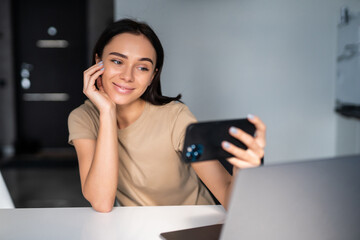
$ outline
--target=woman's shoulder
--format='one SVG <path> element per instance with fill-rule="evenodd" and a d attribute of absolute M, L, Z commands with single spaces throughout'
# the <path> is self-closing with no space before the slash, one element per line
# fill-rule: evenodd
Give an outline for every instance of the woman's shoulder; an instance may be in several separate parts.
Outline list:
<path fill-rule="evenodd" d="M 175 122 L 177 119 L 182 118 L 189 118 L 193 120 L 195 120 L 196 119 L 188 107 L 188 106 L 183 103 L 176 101 L 172 101 L 172 102 L 162 105 L 156 105 L 148 104 L 151 106 L 150 109 L 151 114 L 153 119 L 162 118 L 163 120 L 167 119 L 168 121 Z"/>
<path fill-rule="evenodd" d="M 173 112 L 188 111 L 190 111 L 188 107 L 184 103 L 176 101 L 170 101 L 172 102 L 162 105 L 152 105 L 154 108 L 160 111 Z"/>
<path fill-rule="evenodd" d="M 79 117 L 81 118 L 86 117 L 90 118 L 95 119 L 99 118 L 99 111 L 91 101 L 87 99 L 84 103 L 73 110 L 71 111 L 70 116 L 71 117 Z"/>
<path fill-rule="evenodd" d="M 155 105 L 148 103 L 150 110 L 150 112 L 156 115 L 161 116 L 175 117 L 175 119 L 178 115 L 186 113 L 187 114 L 191 114 L 191 112 L 187 105 L 186 105 L 183 103 L 176 101 L 170 101 L 172 102 L 162 105 Z"/>
<path fill-rule="evenodd" d="M 72 140 L 81 138 L 88 139 L 96 139 L 98 130 L 99 120 L 99 115 L 97 110 L 95 106 L 87 99 L 83 104 L 76 108 L 70 113 L 68 118 L 69 138 L 69 143 L 73 145 Z"/>

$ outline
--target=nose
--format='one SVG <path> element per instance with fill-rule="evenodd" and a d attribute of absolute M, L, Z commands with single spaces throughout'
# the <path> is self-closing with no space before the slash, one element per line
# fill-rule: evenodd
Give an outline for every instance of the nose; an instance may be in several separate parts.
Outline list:
<path fill-rule="evenodd" d="M 123 69 L 123 70 L 120 75 L 120 78 L 125 81 L 128 82 L 132 82 L 133 80 L 132 71 L 132 67 L 128 66 L 124 68 Z"/>

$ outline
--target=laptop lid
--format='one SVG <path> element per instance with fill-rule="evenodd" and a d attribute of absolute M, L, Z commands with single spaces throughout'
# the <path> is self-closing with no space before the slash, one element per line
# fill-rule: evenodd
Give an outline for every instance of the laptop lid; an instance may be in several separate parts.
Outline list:
<path fill-rule="evenodd" d="M 250 169 L 241 170 L 236 179 L 226 221 L 222 229 L 220 240 L 242 239 L 275 239 L 280 240 L 329 239 L 360 239 L 360 155 L 293 163 L 279 164 Z"/>

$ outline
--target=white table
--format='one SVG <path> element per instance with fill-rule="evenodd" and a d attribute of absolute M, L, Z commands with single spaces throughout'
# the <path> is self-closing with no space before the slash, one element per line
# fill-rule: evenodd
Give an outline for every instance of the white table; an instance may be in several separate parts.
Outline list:
<path fill-rule="evenodd" d="M 5 183 L 1 174 L 1 171 L 0 173 L 0 208 L 14 208 L 14 205 L 11 198 Z"/>
<path fill-rule="evenodd" d="M 209 225 L 214 224 L 223 223 L 225 219 L 226 213 L 223 207 L 218 205 L 214 206 L 207 206 L 168 206 L 146 207 L 116 207 L 109 213 L 99 213 L 90 208 L 51 208 L 17 209 L 0 209 L 0 239 L 35 239 L 39 240 L 44 239 L 57 239 L 61 240 L 82 239 L 90 240 L 95 239 L 107 240 L 116 239 L 161 239 L 158 235 L 162 232 Z"/>

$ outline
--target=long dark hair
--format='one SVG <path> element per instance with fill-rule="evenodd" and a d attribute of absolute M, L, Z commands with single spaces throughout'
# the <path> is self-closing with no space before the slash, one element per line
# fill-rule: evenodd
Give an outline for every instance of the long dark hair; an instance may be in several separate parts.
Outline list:
<path fill-rule="evenodd" d="M 142 99 L 151 103 L 155 105 L 163 105 L 170 102 L 175 100 L 180 102 L 181 94 L 176 97 L 171 97 L 163 96 L 161 90 L 160 77 L 163 65 L 164 57 L 164 53 L 162 45 L 159 39 L 155 33 L 148 24 L 130 19 L 124 19 L 111 23 L 104 31 L 99 38 L 94 48 L 93 53 L 93 64 L 95 64 L 95 59 L 96 55 L 101 58 L 105 47 L 110 41 L 113 37 L 119 34 L 124 33 L 129 33 L 138 35 L 142 34 L 150 41 L 156 52 L 156 64 L 155 69 L 156 73 L 150 85 L 146 90 L 141 97 Z"/>

